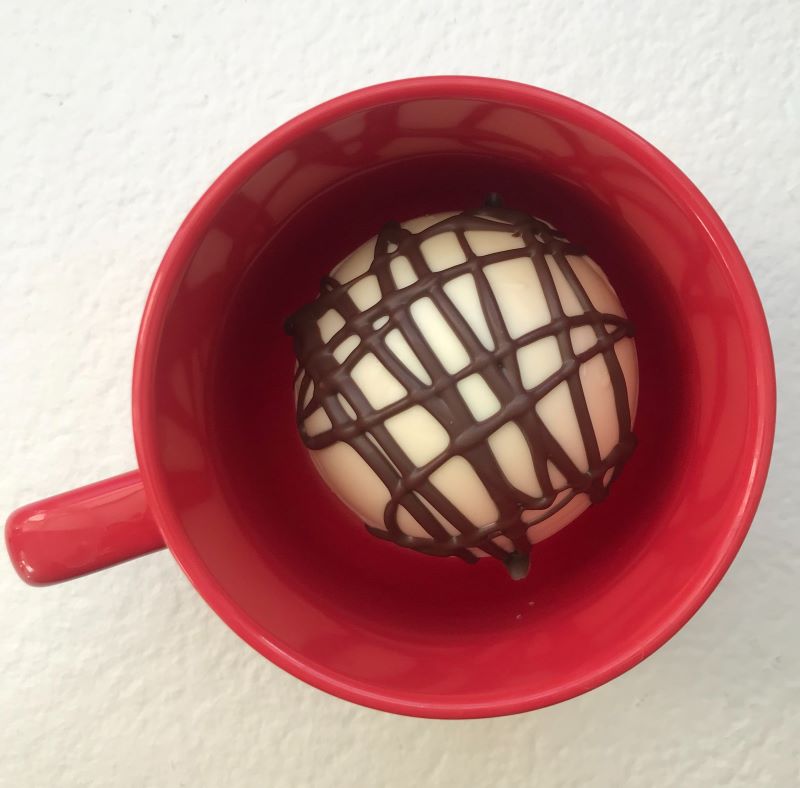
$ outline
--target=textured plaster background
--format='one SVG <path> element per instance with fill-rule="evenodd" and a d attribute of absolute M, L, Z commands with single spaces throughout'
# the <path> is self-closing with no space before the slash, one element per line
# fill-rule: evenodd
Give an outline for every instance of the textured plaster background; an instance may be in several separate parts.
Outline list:
<path fill-rule="evenodd" d="M 641 2 L 363 2 L 200 0 L 152 3 L 114 0 L 3 0 L 0 10 L 0 401 L 0 514 L 24 502 L 134 466 L 129 414 L 130 371 L 139 315 L 158 261 L 180 220 L 213 177 L 250 143 L 299 111 L 351 88 L 402 76 L 445 72 L 495 75 L 535 83 L 581 99 L 627 123 L 675 160 L 712 200 L 742 248 L 764 300 L 773 335 L 780 387 L 778 438 L 764 501 L 742 552 L 719 589 L 689 625 L 654 657 L 616 681 L 570 703 L 514 718 L 461 723 L 411 720 L 358 708 L 307 687 L 269 664 L 233 635 L 206 607 L 166 552 L 58 588 L 28 589 L 0 562 L 0 786 L 620 786 L 795 786 L 800 784 L 799 484 L 800 384 L 798 221 L 800 216 L 800 6 L 797 2 L 660 0 Z"/>

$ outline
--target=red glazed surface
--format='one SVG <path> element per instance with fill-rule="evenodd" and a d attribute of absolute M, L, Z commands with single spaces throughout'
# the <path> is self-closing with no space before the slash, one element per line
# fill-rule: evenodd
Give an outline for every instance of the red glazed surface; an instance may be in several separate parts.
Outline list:
<path fill-rule="evenodd" d="M 139 472 L 132 472 L 21 507 L 9 517 L 6 528 L 6 541 L 11 560 L 20 577 L 31 585 L 48 585 L 90 573 L 164 547 L 164 541 L 150 513 Z"/>
<path fill-rule="evenodd" d="M 689 619 L 723 576 L 746 534 L 764 484 L 773 437 L 775 406 L 774 370 L 765 319 L 747 268 L 718 216 L 685 176 L 650 145 L 611 119 L 569 99 L 525 85 L 480 78 L 436 77 L 380 85 L 337 98 L 294 119 L 256 144 L 215 181 L 181 226 L 158 272 L 143 318 L 134 377 L 134 433 L 148 505 L 169 548 L 202 596 L 229 625 L 263 655 L 300 678 L 340 697 L 388 711 L 432 717 L 481 717 L 525 711 L 567 699 L 617 676 L 659 647 Z M 536 549 L 529 579 L 513 583 L 495 561 L 474 566 L 417 555 L 371 538 L 331 496 L 308 463 L 294 427 L 291 394 L 292 351 L 281 325 L 287 315 L 315 294 L 320 276 L 388 218 L 404 219 L 426 212 L 475 206 L 491 191 L 501 192 L 507 204 L 543 216 L 589 250 L 608 273 L 637 329 L 641 384 L 636 430 L 641 444 L 607 500 Z"/>

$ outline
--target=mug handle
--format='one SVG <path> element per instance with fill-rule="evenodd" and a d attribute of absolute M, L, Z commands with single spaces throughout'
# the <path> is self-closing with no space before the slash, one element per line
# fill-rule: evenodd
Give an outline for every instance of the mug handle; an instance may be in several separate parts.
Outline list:
<path fill-rule="evenodd" d="M 135 471 L 102 481 L 25 506 L 12 513 L 6 524 L 6 542 L 9 554 L 19 576 L 30 585 L 48 585 L 84 575 L 166 547 L 147 505 L 140 473 Z"/>

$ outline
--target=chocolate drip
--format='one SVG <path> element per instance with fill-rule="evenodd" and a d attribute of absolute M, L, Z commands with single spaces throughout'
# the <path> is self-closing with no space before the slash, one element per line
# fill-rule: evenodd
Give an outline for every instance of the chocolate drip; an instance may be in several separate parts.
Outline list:
<path fill-rule="evenodd" d="M 385 225 L 377 237 L 373 259 L 366 273 L 344 284 L 329 276 L 323 279 L 319 298 L 296 312 L 285 325 L 292 336 L 302 378 L 297 397 L 297 422 L 302 439 L 310 450 L 320 450 L 342 441 L 350 445 L 378 476 L 391 495 L 383 515 L 386 531 L 367 526 L 371 534 L 432 556 L 456 555 L 469 562 L 477 560 L 469 548 L 478 548 L 503 562 L 514 579 L 527 575 L 530 547 L 525 531 L 567 504 L 583 492 L 595 503 L 607 495 L 604 477 L 611 468 L 614 480 L 635 446 L 625 380 L 613 344 L 634 334 L 631 323 L 618 315 L 597 312 L 566 256 L 584 253 L 550 226 L 523 213 L 504 208 L 498 195 L 490 194 L 483 209 L 451 216 L 414 235 L 395 222 Z M 550 312 L 551 322 L 512 340 L 484 270 L 490 264 L 530 256 Z M 430 481 L 430 475 L 458 455 L 470 463 L 499 510 L 497 521 L 478 528 Z M 612 384 L 619 427 L 619 442 L 605 458 L 601 457 L 580 377 L 579 365 L 600 354 L 604 358 Z M 450 441 L 445 451 L 420 467 L 413 464 L 384 425 L 387 419 L 413 406 L 422 406 L 446 429 Z M 528 443 L 542 495 L 536 498 L 514 487 L 505 476 L 487 439 L 508 421 L 517 424 Z M 588 460 L 588 471 L 580 471 L 537 413 L 535 403 L 566 381 Z M 411 316 L 409 307 L 423 296 L 432 300 L 471 358 L 469 364 L 455 373 L 449 373 Z M 407 389 L 405 397 L 380 409 L 373 408 L 350 375 L 355 364 L 370 353 Z M 563 363 L 558 371 L 530 389 L 523 387 L 517 353 L 520 348 L 550 335 L 557 340 Z M 488 350 L 447 294 L 443 286 L 466 273 L 472 275 L 494 347 Z M 481 375 L 502 406 L 497 413 L 481 421 L 474 417 L 455 384 L 477 372 Z M 441 233 L 455 233 L 466 261 L 441 271 L 432 271 L 420 250 L 422 242 Z M 477 256 L 468 243 L 467 231 L 504 231 L 522 238 L 525 246 Z M 398 328 L 428 374 L 430 383 L 421 380 L 385 345 L 388 332 Z M 551 257 L 576 296 L 584 313 L 566 316 L 545 256 Z M 355 283 L 374 274 L 382 296 L 376 305 L 360 311 L 348 292 Z M 408 259 L 418 280 L 402 288 L 396 287 L 389 264 L 399 255 Z M 590 349 L 575 354 L 569 330 L 591 325 L 597 341 Z M 317 321 L 331 309 L 344 319 L 344 326 L 324 343 Z M 410 536 L 402 531 L 396 518 L 401 505 L 424 529 L 430 538 Z M 321 406 L 331 422 L 331 429 L 312 436 L 305 429 L 306 418 Z M 332 353 L 341 342 L 355 335 L 361 342 L 341 364 Z M 567 479 L 566 486 L 555 490 L 550 478 L 549 462 Z M 527 510 L 546 510 L 540 519 L 524 523 L 520 515 Z M 492 541 L 500 535 L 510 539 L 515 549 L 510 552 Z M 459 532 L 453 536 L 444 528 L 434 511 Z M 355 417 L 342 405 L 343 396 Z M 552 510 L 559 493 L 565 493 Z"/>

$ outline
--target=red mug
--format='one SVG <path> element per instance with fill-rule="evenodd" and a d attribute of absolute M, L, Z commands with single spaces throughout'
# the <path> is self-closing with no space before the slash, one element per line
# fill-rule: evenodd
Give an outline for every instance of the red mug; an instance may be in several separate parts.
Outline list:
<path fill-rule="evenodd" d="M 141 324 L 133 378 L 133 427 L 140 470 L 23 508 L 11 515 L 6 530 L 9 553 L 21 577 L 32 584 L 52 584 L 167 546 L 200 594 L 228 625 L 268 659 L 312 685 L 357 703 L 403 714 L 449 718 L 487 717 L 530 710 L 573 697 L 621 674 L 658 648 L 690 618 L 718 583 L 744 539 L 764 486 L 774 432 L 775 382 L 768 330 L 757 294 L 742 257 L 719 217 L 690 181 L 656 149 L 617 122 L 573 100 L 526 85 L 483 78 L 437 77 L 398 81 L 353 92 L 311 109 L 265 137 L 230 166 L 205 193 L 181 225 L 156 275 Z M 636 327 L 641 384 L 636 429 L 640 444 L 608 499 L 536 549 L 528 580 L 513 583 L 495 561 L 472 566 L 400 549 L 369 536 L 318 479 L 295 432 L 292 397 L 293 353 L 282 322 L 296 307 L 314 297 L 321 275 L 387 220 L 479 205 L 489 192 L 499 192 L 507 204 L 544 217 L 588 249 L 608 274 Z"/>

